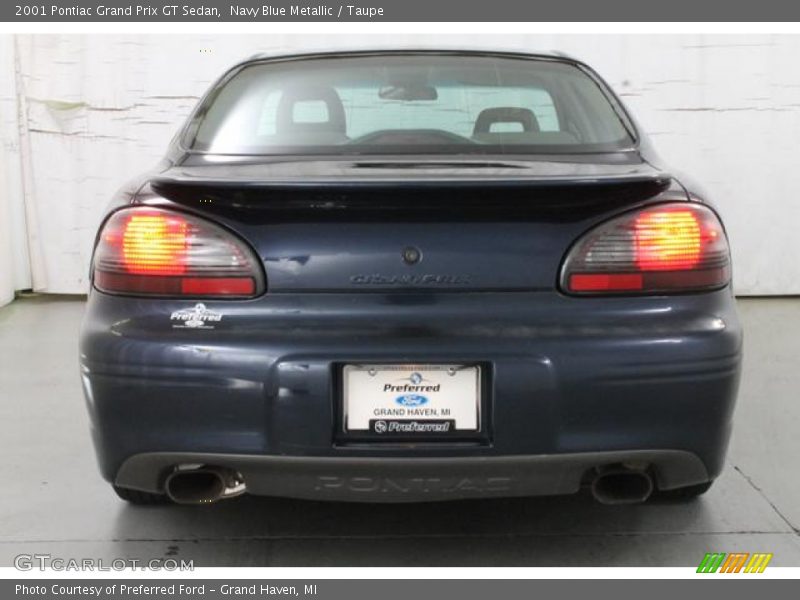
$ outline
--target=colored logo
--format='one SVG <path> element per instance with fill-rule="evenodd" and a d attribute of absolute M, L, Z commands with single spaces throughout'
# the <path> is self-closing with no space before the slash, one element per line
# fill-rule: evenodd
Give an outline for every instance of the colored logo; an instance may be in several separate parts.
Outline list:
<path fill-rule="evenodd" d="M 408 407 L 415 407 L 424 405 L 428 403 L 428 398 L 425 396 L 413 394 L 409 394 L 403 395 L 397 397 L 395 401 L 398 405 Z"/>
<path fill-rule="evenodd" d="M 412 384 L 419 385 L 423 380 L 423 378 L 421 374 L 417 372 L 415 372 L 410 375 L 409 380 L 410 380 Z"/>
<path fill-rule="evenodd" d="M 697 569 L 696 573 L 763 573 L 766 568 L 773 557 L 773 553 L 706 553 L 703 559 Z"/>
<path fill-rule="evenodd" d="M 187 328 L 214 329 L 214 324 L 221 321 L 223 317 L 222 314 L 208 309 L 203 303 L 198 303 L 192 308 L 185 309 L 172 312 L 169 320 L 173 321 L 173 328 Z"/>

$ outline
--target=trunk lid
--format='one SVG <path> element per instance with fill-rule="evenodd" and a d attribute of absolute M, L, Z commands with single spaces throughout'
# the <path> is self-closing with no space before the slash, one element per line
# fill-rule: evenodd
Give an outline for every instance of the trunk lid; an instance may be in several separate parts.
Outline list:
<path fill-rule="evenodd" d="M 443 291 L 554 290 L 561 261 L 571 244 L 592 225 L 626 209 L 659 199 L 686 200 L 686 195 L 674 179 L 630 154 L 597 162 L 597 157 L 530 161 L 486 160 L 412 160 L 406 159 L 253 161 L 237 159 L 224 164 L 210 164 L 203 158 L 167 170 L 151 180 L 152 194 L 220 221 L 250 242 L 263 260 L 270 292 L 405 291 L 424 289 Z"/>

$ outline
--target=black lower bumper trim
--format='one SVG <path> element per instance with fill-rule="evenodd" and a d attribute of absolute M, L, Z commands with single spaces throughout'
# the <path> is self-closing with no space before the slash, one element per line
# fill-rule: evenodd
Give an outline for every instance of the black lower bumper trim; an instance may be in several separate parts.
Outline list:
<path fill-rule="evenodd" d="M 470 498 L 569 494 L 577 492 L 587 472 L 594 468 L 617 464 L 646 465 L 652 469 L 658 489 L 672 489 L 706 482 L 710 478 L 703 462 L 693 453 L 677 450 L 631 450 L 623 451 L 521 456 L 424 458 L 318 457 L 296 457 L 200 453 L 148 453 L 135 455 L 126 460 L 117 473 L 115 485 L 151 492 L 161 492 L 166 475 L 177 465 L 211 465 L 233 469 L 242 474 L 249 494 L 319 500 L 373 502 L 404 502 L 450 500 Z"/>

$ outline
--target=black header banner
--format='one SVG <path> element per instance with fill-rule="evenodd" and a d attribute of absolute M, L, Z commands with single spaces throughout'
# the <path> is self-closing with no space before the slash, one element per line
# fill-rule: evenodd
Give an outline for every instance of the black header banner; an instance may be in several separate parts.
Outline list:
<path fill-rule="evenodd" d="M 0 22 L 376 22 L 693 22 L 783 22 L 800 20 L 800 3 L 783 0 L 762 0 L 756 3 L 739 0 L 604 0 L 560 0 L 556 1 L 526 0 L 347 0 L 336 2 L 304 2 L 276 0 L 142 0 L 3 0 L 0 4 Z"/>

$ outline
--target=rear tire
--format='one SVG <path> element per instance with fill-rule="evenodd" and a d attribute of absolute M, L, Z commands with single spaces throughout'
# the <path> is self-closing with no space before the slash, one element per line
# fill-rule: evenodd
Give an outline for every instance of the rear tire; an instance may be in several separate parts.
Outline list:
<path fill-rule="evenodd" d="M 169 498 L 164 494 L 159 494 L 132 489 L 113 485 L 113 488 L 119 498 L 134 505 L 157 505 L 169 503 Z"/>
<path fill-rule="evenodd" d="M 705 483 L 669 490 L 661 490 L 654 494 L 654 498 L 680 502 L 688 502 L 693 500 L 705 493 L 712 487 L 713 480 Z"/>

